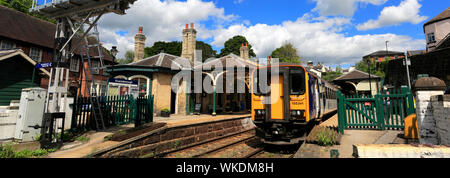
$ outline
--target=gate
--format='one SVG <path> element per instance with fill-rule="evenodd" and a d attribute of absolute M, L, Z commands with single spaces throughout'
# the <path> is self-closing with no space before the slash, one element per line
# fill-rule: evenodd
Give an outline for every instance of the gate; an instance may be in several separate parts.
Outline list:
<path fill-rule="evenodd" d="M 141 125 L 145 123 L 153 122 L 153 96 L 135 98 L 131 96 L 98 96 L 97 98 L 99 101 L 101 110 L 103 115 L 103 119 L 106 127 L 117 125 L 121 125 L 135 123 L 136 127 Z M 71 126 L 71 130 L 76 132 L 79 131 L 93 130 L 97 130 L 92 110 L 91 103 L 89 97 L 79 97 L 74 100 Z"/>
<path fill-rule="evenodd" d="M 397 129 L 399 130 L 404 129 L 404 118 L 411 114 L 415 113 L 414 103 L 412 94 L 408 87 L 403 86 L 400 90 L 392 89 L 388 91 L 382 91 L 382 93 L 374 96 L 345 96 L 339 91 L 337 92 L 338 102 L 338 115 L 339 129 L 342 135 L 345 129 L 369 129 L 382 130 Z"/>

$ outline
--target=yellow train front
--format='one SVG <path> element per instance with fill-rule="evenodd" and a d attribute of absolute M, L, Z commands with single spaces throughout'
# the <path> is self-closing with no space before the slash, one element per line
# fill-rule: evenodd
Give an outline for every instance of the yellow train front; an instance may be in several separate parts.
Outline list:
<path fill-rule="evenodd" d="M 326 113 L 336 110 L 336 90 L 333 86 L 309 72 L 304 67 L 300 65 L 285 63 L 281 63 L 257 68 L 253 71 L 251 76 L 252 106 L 252 119 L 257 127 L 257 135 L 264 139 L 264 143 L 279 144 L 295 144 L 304 139 L 305 135 L 317 119 Z"/>

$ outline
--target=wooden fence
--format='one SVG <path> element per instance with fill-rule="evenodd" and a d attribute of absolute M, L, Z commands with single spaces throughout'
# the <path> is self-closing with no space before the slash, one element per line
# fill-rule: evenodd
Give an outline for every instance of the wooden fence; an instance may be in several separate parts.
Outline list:
<path fill-rule="evenodd" d="M 135 123 L 136 127 L 141 125 L 145 123 L 153 122 L 153 96 L 147 97 L 139 97 L 135 99 L 133 96 L 127 96 L 100 96 L 96 97 L 99 101 L 103 117 L 104 122 L 106 127 Z M 72 117 L 71 130 L 80 132 L 90 130 L 97 130 L 92 109 L 92 104 L 90 98 L 86 97 L 79 97 L 74 100 Z"/>
<path fill-rule="evenodd" d="M 345 129 L 375 129 L 379 130 L 394 129 L 404 129 L 404 118 L 415 112 L 413 97 L 411 92 L 408 87 L 403 87 L 399 90 L 392 89 L 388 91 L 383 91 L 379 94 L 374 96 L 344 96 L 341 92 L 337 91 L 338 101 L 338 109 L 339 131 L 343 134 Z"/>

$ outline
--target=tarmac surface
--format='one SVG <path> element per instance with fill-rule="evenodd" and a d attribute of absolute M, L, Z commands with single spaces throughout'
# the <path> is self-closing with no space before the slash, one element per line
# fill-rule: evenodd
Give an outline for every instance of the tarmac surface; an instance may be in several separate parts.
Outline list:
<path fill-rule="evenodd" d="M 385 131 L 373 130 L 345 130 L 345 134 L 341 136 L 340 145 L 336 145 L 327 147 L 323 147 L 318 145 L 305 143 L 300 147 L 298 152 L 295 154 L 294 158 L 331 158 L 330 151 L 333 150 L 338 150 L 339 154 L 339 158 L 354 158 L 353 153 L 353 144 L 390 144 L 394 143 L 397 139 L 399 135 L 403 133 L 403 131 L 399 131 L 389 130 Z M 326 121 L 320 124 L 320 126 L 331 127 L 337 127 L 338 121 L 337 114 L 332 117 Z"/>

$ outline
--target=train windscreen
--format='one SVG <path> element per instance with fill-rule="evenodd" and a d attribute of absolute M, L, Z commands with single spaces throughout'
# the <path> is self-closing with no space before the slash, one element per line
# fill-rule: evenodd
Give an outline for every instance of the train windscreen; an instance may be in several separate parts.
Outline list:
<path fill-rule="evenodd" d="M 260 70 L 256 70 L 253 74 L 253 93 L 256 95 L 266 95 L 270 93 L 270 89 L 271 77 L 270 78 L 271 73 L 266 69 L 258 69 Z"/>
<path fill-rule="evenodd" d="M 296 69 L 294 70 L 291 69 L 290 72 L 290 87 L 291 85 L 290 94 L 293 95 L 302 95 L 304 94 L 306 90 L 305 83 L 305 71 Z"/>

